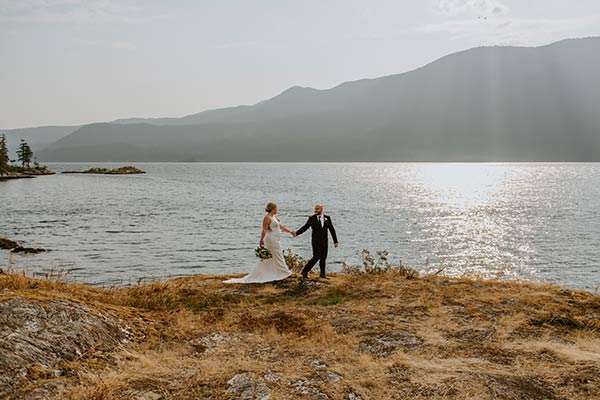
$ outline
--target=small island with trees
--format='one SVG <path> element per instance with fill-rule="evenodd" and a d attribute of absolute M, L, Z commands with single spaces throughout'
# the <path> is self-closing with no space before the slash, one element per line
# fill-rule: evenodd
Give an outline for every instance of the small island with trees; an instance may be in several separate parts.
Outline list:
<path fill-rule="evenodd" d="M 32 178 L 37 175 L 53 175 L 54 173 L 45 166 L 40 166 L 37 161 L 31 148 L 23 138 L 16 153 L 18 158 L 17 160 L 12 160 L 11 161 L 5 133 L 0 136 L 0 181 L 3 181 L 11 179 Z"/>
<path fill-rule="evenodd" d="M 81 171 L 65 171 L 61 173 L 65 174 L 96 174 L 115 175 L 138 174 L 142 174 L 146 172 L 134 166 L 124 166 L 117 168 L 112 169 L 104 168 L 91 168 L 87 170 Z"/>

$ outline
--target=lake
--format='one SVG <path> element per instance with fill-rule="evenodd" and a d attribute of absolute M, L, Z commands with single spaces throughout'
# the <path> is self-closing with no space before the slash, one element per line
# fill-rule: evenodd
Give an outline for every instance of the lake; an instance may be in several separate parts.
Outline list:
<path fill-rule="evenodd" d="M 107 286 L 135 283 L 139 278 L 164 278 L 186 275 L 243 273 L 253 268 L 265 203 L 277 201 L 283 225 L 297 230 L 312 212 L 315 203 L 323 203 L 338 232 L 341 248 L 330 250 L 328 270 L 338 271 L 343 261 L 357 262 L 360 249 L 388 250 L 393 261 L 400 260 L 422 272 L 440 271 L 449 276 L 469 275 L 507 279 L 529 279 L 594 290 L 600 285 L 600 164 L 541 163 L 135 163 L 147 174 L 123 176 L 91 175 L 55 175 L 0 183 L 0 237 L 22 241 L 25 246 L 48 248 L 51 252 L 35 255 L 8 255 L 8 251 L 0 251 L 0 264 L 40 272 L 63 267 L 81 282 Z M 282 244 L 308 259 L 310 255 L 310 232 L 296 238 L 285 235 Z M 52 163 L 47 166 L 56 171 L 125 165 L 109 163 Z"/>

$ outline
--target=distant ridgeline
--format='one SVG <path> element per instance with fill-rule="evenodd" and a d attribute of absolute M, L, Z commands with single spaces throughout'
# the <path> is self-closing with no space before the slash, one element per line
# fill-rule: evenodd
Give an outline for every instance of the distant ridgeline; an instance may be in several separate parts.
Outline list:
<path fill-rule="evenodd" d="M 447 56 L 414 71 L 396 75 L 345 83 L 328 90 L 294 87 L 273 98 L 254 105 L 212 110 L 180 118 L 132 119 L 67 128 L 61 127 L 64 136 L 45 146 L 38 154 L 43 161 L 600 161 L 600 73 L 600 38 L 567 40 L 537 48 L 507 47 L 476 48 Z M 41 128 L 27 133 L 43 137 L 47 128 Z"/>

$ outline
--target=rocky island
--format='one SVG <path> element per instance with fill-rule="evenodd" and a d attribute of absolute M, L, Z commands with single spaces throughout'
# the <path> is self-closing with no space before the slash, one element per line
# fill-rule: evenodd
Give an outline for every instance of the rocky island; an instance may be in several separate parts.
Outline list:
<path fill-rule="evenodd" d="M 9 170 L 5 172 L 7 173 L 0 174 L 0 181 L 5 181 L 15 179 L 22 179 L 33 178 L 36 176 L 50 175 L 54 175 L 56 173 L 49 170 L 46 166 L 30 167 L 23 167 L 11 166 Z"/>
<path fill-rule="evenodd" d="M 65 171 L 61 173 L 65 174 L 105 174 L 110 175 L 133 174 L 142 174 L 146 172 L 134 166 L 124 166 L 117 168 L 112 169 L 104 168 L 91 168 L 87 170 L 81 171 Z"/>
<path fill-rule="evenodd" d="M 53 175 L 54 173 L 45 166 L 40 166 L 37 161 L 31 148 L 23 138 L 17 151 L 19 165 L 15 160 L 11 160 L 5 134 L 0 134 L 0 181 L 4 181 L 16 179 L 31 178 L 40 175 Z"/>
<path fill-rule="evenodd" d="M 383 272 L 333 274 L 330 280 L 300 280 L 293 278 L 270 284 L 228 285 L 221 282 L 229 276 L 194 276 L 116 289 L 106 289 L 58 280 L 29 278 L 21 274 L 0 274 L 0 398 L 18 399 L 440 399 L 600 399 L 600 296 L 588 292 L 541 284 L 460 279 L 437 276 L 419 277 L 406 271 L 392 270 Z"/>

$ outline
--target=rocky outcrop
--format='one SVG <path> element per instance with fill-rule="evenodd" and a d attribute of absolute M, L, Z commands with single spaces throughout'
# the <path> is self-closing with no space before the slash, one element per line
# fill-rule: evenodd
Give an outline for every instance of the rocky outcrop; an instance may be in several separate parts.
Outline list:
<path fill-rule="evenodd" d="M 13 253 L 30 254 L 36 254 L 45 252 L 48 250 L 41 248 L 36 248 L 28 247 L 18 246 L 12 250 Z"/>
<path fill-rule="evenodd" d="M 0 181 L 4 181 L 8 180 L 33 178 L 36 176 L 49 175 L 53 175 L 56 173 L 49 170 L 45 167 L 11 167 L 11 170 L 7 173 L 0 175 Z"/>
<path fill-rule="evenodd" d="M 271 393 L 271 389 L 265 384 L 264 379 L 256 377 L 256 374 L 249 372 L 237 374 L 228 381 L 228 388 L 225 392 L 234 395 L 236 399 L 259 400 L 266 400 L 270 399 Z"/>
<path fill-rule="evenodd" d="M 367 352 L 378 358 L 388 356 L 400 349 L 405 348 L 409 348 L 421 344 L 422 340 L 413 334 L 405 332 L 391 332 L 387 333 L 381 333 L 371 334 L 361 341 L 359 347 L 362 352 Z"/>
<path fill-rule="evenodd" d="M 4 238 L 0 238 L 0 249 L 9 250 L 11 250 L 19 246 L 21 245 L 17 242 L 9 239 Z"/>
<path fill-rule="evenodd" d="M 19 173 L 10 173 L 8 174 L 0 175 L 0 181 L 4 181 L 18 179 L 23 179 L 34 178 L 34 176 L 30 175 L 23 174 Z"/>
<path fill-rule="evenodd" d="M 329 280 L 291 278 L 275 283 L 248 285 L 227 285 L 222 282 L 231 276 L 202 275 L 127 287 L 106 289 L 0 273 L 0 399 L 102 399 L 106 400 L 213 399 L 414 399 L 596 399 L 600 398 L 600 296 L 592 293 L 536 284 L 448 278 L 439 276 L 413 277 L 394 270 L 387 272 L 331 275 Z"/>
<path fill-rule="evenodd" d="M 39 369 L 47 370 L 50 375 L 57 377 L 62 375 L 61 363 L 82 358 L 90 351 L 106 351 L 114 349 L 129 339 L 129 333 L 117 320 L 106 314 L 77 303 L 66 301 L 39 301 L 15 297 L 0 302 L 0 399 L 16 396 L 21 389 L 20 382 Z"/>
<path fill-rule="evenodd" d="M 39 254 L 38 253 L 46 252 L 47 250 L 42 248 L 24 247 L 18 242 L 4 238 L 0 238 L 0 249 L 5 250 L 10 250 L 14 253 Z"/>

